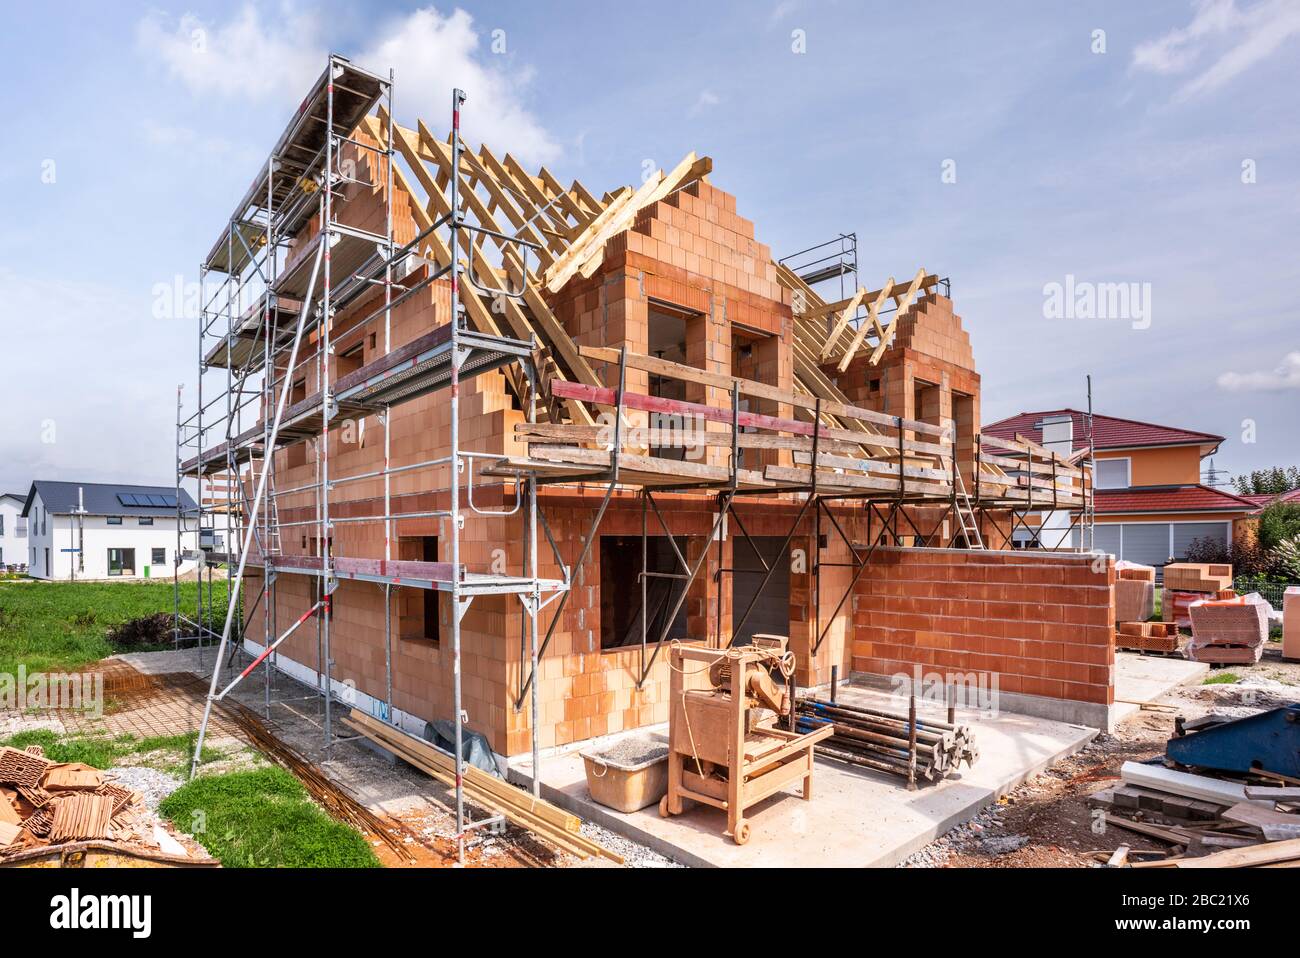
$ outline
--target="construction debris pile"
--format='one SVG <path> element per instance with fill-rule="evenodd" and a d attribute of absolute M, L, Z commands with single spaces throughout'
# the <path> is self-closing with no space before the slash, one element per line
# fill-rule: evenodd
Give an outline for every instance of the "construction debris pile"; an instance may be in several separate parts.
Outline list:
<path fill-rule="evenodd" d="M 1112 852 L 1097 852 L 1108 865 L 1139 867 L 1300 867 L 1300 748 L 1300 703 L 1233 720 L 1207 716 L 1192 722 L 1177 719 L 1175 736 L 1168 740 L 1163 763 L 1126 762 L 1121 768 L 1121 785 L 1095 793 L 1089 800 L 1107 824 L 1169 846 L 1166 851 L 1141 851 L 1122 844 Z"/>
<path fill-rule="evenodd" d="M 40 746 L 30 746 L 24 750 L 8 747 L 0 748 L 0 865 L 17 858 L 40 857 L 41 849 L 87 842 L 108 843 L 133 856 L 177 863 L 210 864 L 205 852 L 193 843 L 183 844 L 154 813 L 143 804 L 140 794 L 106 779 L 102 771 L 80 763 L 56 763 L 46 758 Z"/>
<path fill-rule="evenodd" d="M 832 724 L 834 734 L 816 746 L 818 753 L 849 763 L 911 778 L 919 776 L 929 781 L 942 780 L 958 769 L 962 760 L 972 767 L 979 754 L 970 726 L 932 719 L 909 719 L 909 715 L 812 698 L 799 699 L 797 710 L 799 731 L 808 731 Z M 914 750 L 915 766 L 909 765 Z"/>

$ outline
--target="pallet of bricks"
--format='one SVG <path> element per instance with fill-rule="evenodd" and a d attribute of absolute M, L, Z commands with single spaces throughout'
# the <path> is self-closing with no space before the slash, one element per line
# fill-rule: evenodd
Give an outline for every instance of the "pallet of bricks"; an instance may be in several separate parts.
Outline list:
<path fill-rule="evenodd" d="M 1116 563 L 1115 604 L 1116 643 L 1118 649 L 1143 652 L 1172 653 L 1178 650 L 1178 632 L 1176 626 L 1165 627 L 1165 623 L 1148 622 L 1154 616 L 1154 604 L 1156 571 L 1154 567 L 1122 560 Z"/>
<path fill-rule="evenodd" d="M 1166 622 L 1172 622 L 1181 628 L 1192 628 L 1190 609 L 1193 602 L 1216 598 L 1231 598 L 1233 585 L 1232 565 L 1228 564 L 1208 563 L 1173 563 L 1165 566 L 1162 596 L 1162 619 Z"/>
<path fill-rule="evenodd" d="M 1174 623 L 1141 621 L 1117 623 L 1116 647 L 1123 650 L 1150 653 L 1172 654 L 1178 652 L 1180 639 L 1178 628 Z"/>
<path fill-rule="evenodd" d="M 1257 593 L 1243 596 L 1209 597 L 1193 602 L 1189 608 L 1192 625 L 1192 638 L 1185 651 L 1188 658 L 1213 665 L 1252 664 L 1260 661 L 1268 635 L 1268 615 L 1271 605 Z"/>

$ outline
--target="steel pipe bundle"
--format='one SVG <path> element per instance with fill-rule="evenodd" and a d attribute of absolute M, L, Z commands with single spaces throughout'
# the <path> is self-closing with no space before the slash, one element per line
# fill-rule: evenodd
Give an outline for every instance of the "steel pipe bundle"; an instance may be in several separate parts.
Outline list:
<path fill-rule="evenodd" d="M 818 753 L 842 761 L 914 779 L 918 776 L 935 782 L 957 770 L 962 761 L 972 766 L 979 755 L 970 727 L 933 719 L 909 718 L 909 714 L 803 697 L 797 704 L 798 732 L 811 731 L 830 723 L 834 728 L 834 735 L 816 746 Z"/>

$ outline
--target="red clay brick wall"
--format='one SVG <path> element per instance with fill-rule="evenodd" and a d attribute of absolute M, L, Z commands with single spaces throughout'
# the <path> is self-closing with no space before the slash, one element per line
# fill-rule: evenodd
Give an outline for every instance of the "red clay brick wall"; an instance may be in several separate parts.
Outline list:
<path fill-rule="evenodd" d="M 890 675 L 920 666 L 927 671 L 996 674 L 999 691 L 1110 705 L 1114 697 L 1113 559 L 1097 569 L 1092 556 L 983 551 L 878 549 L 857 587 L 852 663 L 854 671 Z"/>

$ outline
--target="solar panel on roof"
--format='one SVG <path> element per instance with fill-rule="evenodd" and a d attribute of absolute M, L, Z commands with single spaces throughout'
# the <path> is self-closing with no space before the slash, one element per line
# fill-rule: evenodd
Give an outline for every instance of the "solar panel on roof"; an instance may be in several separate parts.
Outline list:
<path fill-rule="evenodd" d="M 127 506 L 136 506 L 140 503 L 137 502 L 138 497 L 134 494 L 127 494 L 119 493 L 117 497 L 120 503 Z"/>

